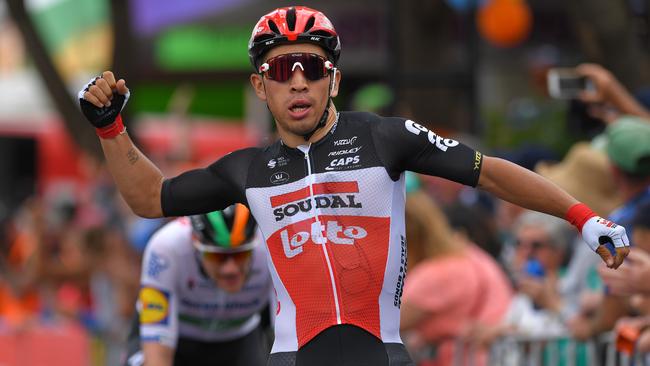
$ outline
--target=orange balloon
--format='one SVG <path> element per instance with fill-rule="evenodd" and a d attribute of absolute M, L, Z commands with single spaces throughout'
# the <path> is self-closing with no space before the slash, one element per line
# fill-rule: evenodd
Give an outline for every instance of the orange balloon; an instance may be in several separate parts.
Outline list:
<path fill-rule="evenodd" d="M 513 47 L 520 43 L 528 37 L 532 27 L 532 15 L 530 9 L 524 0 L 491 0 L 488 4 L 480 8 L 476 17 L 478 31 L 484 39 L 497 46 L 502 47 Z"/>

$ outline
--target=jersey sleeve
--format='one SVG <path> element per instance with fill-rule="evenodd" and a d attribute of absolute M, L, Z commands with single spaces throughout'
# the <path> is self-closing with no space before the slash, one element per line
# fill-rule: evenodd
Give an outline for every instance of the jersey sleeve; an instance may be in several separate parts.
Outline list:
<path fill-rule="evenodd" d="M 381 118 L 375 123 L 371 123 L 373 138 L 378 154 L 392 179 L 397 179 L 402 172 L 408 170 L 418 173 L 436 176 L 470 186 L 477 186 L 482 164 L 482 154 L 475 150 L 455 140 L 441 136 L 421 125 L 411 120 L 398 118 Z"/>
<path fill-rule="evenodd" d="M 251 148 L 236 151 L 225 156 L 206 168 L 192 170 L 170 179 L 164 180 L 161 195 L 161 204 L 164 216 L 184 216 L 209 212 L 222 209 L 234 203 L 242 203 L 247 205 L 245 194 L 245 186 L 250 162 L 259 149 L 255 148 Z"/>
<path fill-rule="evenodd" d="M 140 342 L 156 342 L 172 348 L 176 347 L 178 336 L 178 301 L 176 281 L 179 275 L 178 261 L 174 260 L 170 241 L 180 240 L 181 239 L 168 234 L 163 236 L 160 231 L 152 237 L 145 250 L 142 263 L 141 286 L 138 301 L 140 328 Z M 168 233 L 169 229 L 164 231 Z"/>

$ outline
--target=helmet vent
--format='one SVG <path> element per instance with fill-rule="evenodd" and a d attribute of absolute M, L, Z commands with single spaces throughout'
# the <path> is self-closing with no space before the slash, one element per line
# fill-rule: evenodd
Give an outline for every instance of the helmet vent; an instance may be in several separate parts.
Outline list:
<path fill-rule="evenodd" d="M 272 20 L 268 20 L 268 24 L 270 29 L 276 34 L 280 35 L 281 34 L 278 27 L 277 27 L 276 23 Z"/>
<path fill-rule="evenodd" d="M 309 33 L 312 35 L 316 35 L 326 37 L 331 37 L 333 36 L 332 33 L 329 32 L 324 30 L 316 30 L 316 31 Z"/>
<path fill-rule="evenodd" d="M 308 20 L 306 24 L 303 32 L 308 32 L 314 25 L 315 21 L 315 17 L 313 16 L 311 16 Z"/>
<path fill-rule="evenodd" d="M 286 19 L 288 27 L 288 28 L 291 32 L 295 31 L 296 17 L 296 11 L 294 7 L 290 7 L 287 11 L 286 15 Z"/>

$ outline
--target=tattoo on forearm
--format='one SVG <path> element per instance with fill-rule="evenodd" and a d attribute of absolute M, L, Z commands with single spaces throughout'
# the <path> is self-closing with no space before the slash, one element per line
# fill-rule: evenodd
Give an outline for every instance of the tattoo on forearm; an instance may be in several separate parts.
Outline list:
<path fill-rule="evenodd" d="M 127 153 L 127 156 L 128 160 L 131 165 L 135 164 L 139 159 L 139 155 L 136 149 L 135 148 L 131 148 Z"/>

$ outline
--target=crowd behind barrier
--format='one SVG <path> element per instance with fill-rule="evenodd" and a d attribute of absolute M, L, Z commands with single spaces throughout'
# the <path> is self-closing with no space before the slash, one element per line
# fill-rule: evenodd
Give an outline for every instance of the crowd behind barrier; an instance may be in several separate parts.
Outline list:
<path fill-rule="evenodd" d="M 603 136 L 574 145 L 561 163 L 539 165 L 536 170 L 603 215 L 613 216 L 628 229 L 634 247 L 628 260 L 616 271 L 600 268 L 599 258 L 560 221 L 494 200 L 478 191 L 424 177 L 407 176 L 407 210 L 408 270 L 402 303 L 402 331 L 405 344 L 420 366 L 453 365 L 650 365 L 646 352 L 650 352 L 650 310 L 648 280 L 650 276 L 650 148 L 650 113 L 621 96 L 620 86 L 604 69 L 591 65 L 582 70 L 606 85 L 612 84 L 609 103 L 623 114 L 609 122 Z M 102 164 L 87 166 L 91 180 L 82 190 L 59 187 L 26 200 L 20 209 L 2 222 L 0 244 L 0 365 L 28 365 L 120 365 L 129 324 L 135 310 L 143 242 L 166 220 L 144 220 L 133 215 L 120 198 Z"/>

